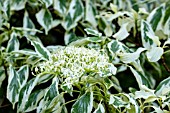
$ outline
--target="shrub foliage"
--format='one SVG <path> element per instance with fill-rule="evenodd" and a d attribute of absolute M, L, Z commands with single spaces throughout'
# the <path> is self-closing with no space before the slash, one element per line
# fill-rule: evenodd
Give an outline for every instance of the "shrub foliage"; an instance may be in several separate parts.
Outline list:
<path fill-rule="evenodd" d="M 2 113 L 7 108 L 11 108 L 12 112 L 61 113 L 142 113 L 147 112 L 166 113 L 170 113 L 170 79 L 169 75 L 170 71 L 168 60 L 170 39 L 170 4 L 169 0 L 1 0 L 0 3 L 0 93 L 0 109 Z"/>

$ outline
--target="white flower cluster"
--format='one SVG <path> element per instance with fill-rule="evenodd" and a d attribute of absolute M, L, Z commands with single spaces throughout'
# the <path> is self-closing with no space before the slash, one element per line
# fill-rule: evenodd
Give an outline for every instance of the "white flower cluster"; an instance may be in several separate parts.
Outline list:
<path fill-rule="evenodd" d="M 44 72 L 45 71 L 54 73 L 61 78 L 64 78 L 64 81 L 67 83 L 71 83 L 71 84 L 78 81 L 82 76 L 88 76 L 97 75 L 102 77 L 103 76 L 109 76 L 113 74 L 116 74 L 116 67 L 111 63 L 109 63 L 109 59 L 107 55 L 106 54 L 102 54 L 99 52 L 93 49 L 89 49 L 84 47 L 75 47 L 71 46 L 69 47 L 61 48 L 56 51 L 52 56 L 52 60 L 50 61 L 44 62 L 38 65 L 39 69 L 40 67 L 40 72 Z"/>

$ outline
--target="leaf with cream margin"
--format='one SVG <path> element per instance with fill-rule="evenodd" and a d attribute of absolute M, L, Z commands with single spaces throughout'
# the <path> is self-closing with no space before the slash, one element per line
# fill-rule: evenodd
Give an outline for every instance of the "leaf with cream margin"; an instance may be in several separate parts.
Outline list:
<path fill-rule="evenodd" d="M 129 35 L 129 34 L 127 30 L 128 23 L 126 23 L 122 25 L 118 32 L 113 35 L 113 37 L 121 41 L 122 40 L 126 39 Z"/>
<path fill-rule="evenodd" d="M 163 48 L 159 47 L 152 47 L 151 49 L 146 52 L 146 55 L 149 61 L 152 62 L 156 62 L 160 59 L 163 54 L 164 51 Z"/>
<path fill-rule="evenodd" d="M 155 91 L 155 94 L 159 96 L 165 95 L 169 93 L 170 91 L 170 77 L 169 77 L 165 79 L 161 82 L 160 82 Z"/>
<path fill-rule="evenodd" d="M 129 63 L 133 62 L 139 58 L 141 52 L 142 52 L 147 49 L 143 48 L 138 48 L 136 52 L 132 53 L 119 53 L 118 56 L 120 56 L 120 60 L 124 63 Z"/>
<path fill-rule="evenodd" d="M 101 103 L 97 105 L 99 106 L 97 108 L 93 113 L 105 113 L 105 109 Z"/>
<path fill-rule="evenodd" d="M 136 91 L 135 93 L 135 97 L 133 98 L 138 99 L 144 98 L 142 99 L 148 99 L 150 97 L 155 97 L 157 96 L 153 93 L 155 92 L 147 92 L 143 90 L 139 90 L 141 91 Z"/>

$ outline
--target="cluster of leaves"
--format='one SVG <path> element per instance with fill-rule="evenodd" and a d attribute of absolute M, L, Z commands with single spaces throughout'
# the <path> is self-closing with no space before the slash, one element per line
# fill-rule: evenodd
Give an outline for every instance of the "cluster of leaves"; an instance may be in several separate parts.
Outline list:
<path fill-rule="evenodd" d="M 170 5 L 169 0 L 96 0 L 31 0 L 0 0 L 0 86 L 2 94 L 0 100 L 0 109 L 6 106 L 6 97 L 12 105 L 14 112 L 29 112 L 34 111 L 38 113 L 43 113 L 47 112 L 52 113 L 66 113 L 68 112 L 75 113 L 130 113 L 155 112 L 160 113 L 166 113 L 170 112 L 170 77 L 165 75 L 165 71 L 170 72 L 165 60 L 165 55 L 169 53 L 170 35 Z M 59 44 L 66 46 L 52 45 L 44 47 L 50 41 L 64 41 Z M 134 86 L 128 82 L 133 82 Z M 134 81 L 127 78 L 131 77 Z M 166 70 L 161 67 L 165 66 Z M 159 60 L 162 59 L 162 64 Z M 126 83 L 129 85 L 125 87 Z"/>

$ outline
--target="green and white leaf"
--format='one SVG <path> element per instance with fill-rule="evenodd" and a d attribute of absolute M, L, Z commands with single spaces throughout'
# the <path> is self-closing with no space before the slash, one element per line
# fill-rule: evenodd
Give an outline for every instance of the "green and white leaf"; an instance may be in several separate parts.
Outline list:
<path fill-rule="evenodd" d="M 13 110 L 17 101 L 18 103 L 18 99 L 20 87 L 19 76 L 17 72 L 16 72 L 12 66 L 10 66 L 9 69 L 8 85 L 7 88 L 7 96 L 8 100 L 12 103 L 13 107 Z"/>
<path fill-rule="evenodd" d="M 67 0 L 54 0 L 53 5 L 54 9 L 59 12 L 61 16 L 65 16 L 67 9 Z"/>
<path fill-rule="evenodd" d="M 156 62 L 160 59 L 163 54 L 164 51 L 163 48 L 159 47 L 152 47 L 151 49 L 146 52 L 146 55 L 149 61 L 152 62 Z"/>
<path fill-rule="evenodd" d="M 35 110 L 37 107 L 40 100 L 41 99 L 44 97 L 45 90 L 38 90 L 40 91 L 36 91 L 34 92 L 30 95 L 28 100 L 25 105 L 24 110 L 25 112 L 29 112 Z"/>
<path fill-rule="evenodd" d="M 101 37 L 103 35 L 96 30 L 89 28 L 85 28 L 87 29 L 84 29 L 88 35 L 93 35 L 94 36 Z"/>
<path fill-rule="evenodd" d="M 92 92 L 87 92 L 80 97 L 73 105 L 71 111 L 71 113 L 90 113 L 92 111 L 93 105 L 93 92 L 91 91 Z"/>
<path fill-rule="evenodd" d="M 118 56 L 120 56 L 120 60 L 124 63 L 129 63 L 133 62 L 138 59 L 141 53 L 142 52 L 146 50 L 145 48 L 139 48 L 135 51 L 137 52 L 131 53 L 119 53 Z"/>
<path fill-rule="evenodd" d="M 85 13 L 86 11 L 85 16 L 85 20 L 89 22 L 90 24 L 91 22 L 91 24 L 95 29 L 97 25 L 97 22 L 95 16 L 96 15 L 94 11 L 96 10 L 93 3 L 94 3 L 94 2 L 90 0 L 86 0 L 86 9 Z"/>
<path fill-rule="evenodd" d="M 20 85 L 20 88 L 22 88 L 27 82 L 29 75 L 29 69 L 28 65 L 25 65 L 21 67 L 20 68 L 17 72 L 18 73 L 18 77 Z"/>
<path fill-rule="evenodd" d="M 128 31 L 127 30 L 128 23 L 126 23 L 122 25 L 118 32 L 113 35 L 114 39 L 115 37 L 116 39 L 121 41 L 122 40 L 126 39 L 129 35 Z"/>
<path fill-rule="evenodd" d="M 117 40 L 111 40 L 113 41 L 109 42 L 107 46 L 109 50 L 113 56 L 113 57 L 118 53 L 120 52 L 122 47 L 121 43 Z"/>
<path fill-rule="evenodd" d="M 105 113 L 105 109 L 101 103 L 99 103 L 97 109 L 92 113 Z"/>
<path fill-rule="evenodd" d="M 134 75 L 138 84 L 140 89 L 142 90 L 151 91 L 148 87 L 150 87 L 150 84 L 148 80 L 145 76 L 145 75 L 138 71 L 137 71 L 130 66 L 129 65 L 130 69 Z"/>
<path fill-rule="evenodd" d="M 40 76 L 38 74 L 36 77 L 27 82 L 27 84 L 25 84 L 25 86 L 20 90 L 19 94 L 18 107 L 17 111 L 20 112 L 24 111 L 27 100 L 28 102 L 29 96 L 30 96 L 32 91 L 37 84 L 38 81 Z"/>
<path fill-rule="evenodd" d="M 37 111 L 42 113 L 46 111 L 46 109 L 50 109 L 55 106 L 51 106 L 49 105 L 53 103 L 51 103 L 54 98 L 58 95 L 59 95 L 58 86 L 58 79 L 56 76 L 53 80 L 53 82 L 50 86 L 46 91 L 44 97 L 41 101 L 39 105 L 37 110 L 39 110 Z"/>
<path fill-rule="evenodd" d="M 161 6 L 154 9 L 149 15 L 147 19 L 147 21 L 151 24 L 152 28 L 154 31 L 158 29 L 162 28 L 161 25 L 158 25 L 162 23 L 160 23 L 161 21 L 162 18 L 163 20 L 162 15 L 163 17 L 163 12 L 165 8 L 165 4 L 164 4 L 162 5 Z M 156 28 L 159 26 L 161 28 Z"/>
<path fill-rule="evenodd" d="M 130 108 L 130 104 L 129 103 L 124 101 L 119 97 L 118 96 L 110 95 L 109 104 L 112 104 L 116 109 L 119 108 L 123 107 L 128 108 Z"/>
<path fill-rule="evenodd" d="M 72 0 L 70 4 L 70 7 L 69 7 L 67 15 L 65 17 L 63 23 L 62 21 L 62 26 L 68 31 L 77 26 L 77 22 L 83 17 L 84 13 L 84 7 L 81 0 Z"/>
<path fill-rule="evenodd" d="M 141 31 L 142 43 L 145 48 L 150 49 L 151 47 L 152 46 L 153 47 L 161 45 L 160 44 L 160 42 L 157 36 L 156 37 L 151 26 L 147 21 L 142 20 L 141 23 Z"/>
<path fill-rule="evenodd" d="M 6 77 L 5 72 L 5 71 L 1 66 L 0 68 L 0 89 L 1 87 L 1 86 Z"/>
<path fill-rule="evenodd" d="M 25 11 L 24 15 L 23 24 L 23 28 L 26 28 L 35 29 L 35 26 L 31 19 L 30 19 L 27 11 Z M 26 32 L 29 33 L 32 35 L 35 35 L 36 32 Z"/>
<path fill-rule="evenodd" d="M 20 46 L 19 41 L 17 38 L 17 34 L 14 32 L 12 32 L 10 39 L 8 42 L 6 50 L 8 52 L 15 51 L 19 50 L 19 44 Z"/>
<path fill-rule="evenodd" d="M 156 94 L 155 96 L 154 92 L 149 92 L 142 90 L 138 91 L 135 92 L 135 97 L 133 98 L 137 99 L 141 99 L 142 98 L 146 100 L 147 99 L 151 97 L 155 97 L 156 99 Z"/>
<path fill-rule="evenodd" d="M 161 82 L 159 84 L 155 90 L 155 94 L 159 96 L 163 96 L 169 94 L 170 90 L 170 77 L 169 77 L 165 79 Z"/>
<path fill-rule="evenodd" d="M 36 52 L 42 59 L 46 60 L 50 60 L 51 58 L 51 54 L 50 53 L 40 42 L 32 41 L 31 43 L 34 47 Z"/>
<path fill-rule="evenodd" d="M 25 3 L 26 5 L 27 0 L 12 0 L 11 3 L 11 10 L 21 10 L 25 8 Z"/>
<path fill-rule="evenodd" d="M 46 8 L 50 7 L 53 3 L 53 0 L 40 0 L 45 4 Z"/>
<path fill-rule="evenodd" d="M 53 18 L 50 11 L 47 9 L 42 9 L 36 14 L 36 18 L 38 22 L 45 30 L 45 34 L 47 35 L 49 30 L 54 27 L 58 25 L 59 25 L 60 21 L 58 20 L 53 20 Z"/>

